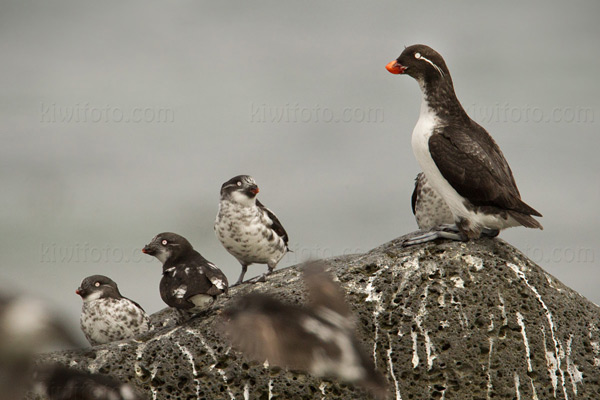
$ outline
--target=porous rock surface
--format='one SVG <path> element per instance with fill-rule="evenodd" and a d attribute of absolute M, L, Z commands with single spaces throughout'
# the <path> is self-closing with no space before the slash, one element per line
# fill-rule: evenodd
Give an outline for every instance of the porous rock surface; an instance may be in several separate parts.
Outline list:
<path fill-rule="evenodd" d="M 499 239 L 484 239 L 467 243 L 441 241 L 402 249 L 399 238 L 367 253 L 329 259 L 325 261 L 329 271 L 339 279 L 355 312 L 358 336 L 390 383 L 390 399 L 600 399 L 600 308 L 552 277 L 514 248 Z M 44 358 L 89 371 L 106 373 L 133 384 L 152 399 L 365 399 L 369 396 L 360 389 L 337 381 L 320 380 L 304 374 L 275 368 L 249 361 L 228 346 L 220 330 L 218 312 L 240 296 L 251 291 L 268 292 L 288 302 L 305 302 L 303 282 L 297 267 L 276 271 L 265 283 L 242 285 L 231 290 L 228 297 L 221 299 L 213 312 L 179 327 L 167 326 L 140 338 L 85 349 L 48 354 Z M 154 321 L 166 320 L 170 325 L 172 312 L 166 309 L 152 316 Z"/>

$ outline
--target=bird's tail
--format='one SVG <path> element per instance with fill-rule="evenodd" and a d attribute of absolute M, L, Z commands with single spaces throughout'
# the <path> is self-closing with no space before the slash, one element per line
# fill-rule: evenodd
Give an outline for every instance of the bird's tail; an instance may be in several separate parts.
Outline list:
<path fill-rule="evenodd" d="M 510 216 L 518 222 L 523 226 L 529 228 L 531 228 L 543 230 L 543 226 L 535 219 L 530 215 L 525 214 L 515 211 L 510 210 L 512 211 L 509 211 Z"/>
<path fill-rule="evenodd" d="M 513 196 L 511 203 L 512 203 L 508 208 L 522 214 L 535 216 L 542 217 L 542 214 L 527 204 L 519 197 Z"/>

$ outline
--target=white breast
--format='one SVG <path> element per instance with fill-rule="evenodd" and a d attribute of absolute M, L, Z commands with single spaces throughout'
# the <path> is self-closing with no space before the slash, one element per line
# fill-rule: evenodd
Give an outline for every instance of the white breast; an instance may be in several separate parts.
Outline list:
<path fill-rule="evenodd" d="M 222 199 L 215 226 L 215 231 L 218 238 L 228 251 L 241 262 L 248 264 L 253 263 L 266 263 L 277 264 L 286 252 L 285 242 L 268 226 L 272 223 L 261 209 L 254 205 L 248 207 Z M 267 240 L 272 234 L 273 240 Z"/>
<path fill-rule="evenodd" d="M 455 221 L 460 218 L 468 220 L 473 224 L 481 227 L 485 227 L 493 229 L 502 229 L 511 226 L 515 226 L 515 221 L 510 218 L 506 220 L 494 215 L 473 212 L 465 207 L 465 198 L 460 195 L 449 183 L 442 175 L 431 156 L 428 142 L 436 126 L 442 125 L 443 123 L 429 106 L 425 99 L 422 100 L 420 115 L 412 134 L 412 146 L 415 156 L 427 178 L 430 184 L 444 200 L 450 209 L 454 217 Z"/>
<path fill-rule="evenodd" d="M 446 202 L 454 216 L 463 215 L 467 211 L 463 204 L 463 199 L 442 176 L 429 151 L 429 147 L 428 142 L 435 128 L 441 122 L 429 106 L 427 102 L 423 99 L 419 118 L 412 134 L 412 146 L 414 154 L 429 182 Z"/>
<path fill-rule="evenodd" d="M 150 323 L 148 315 L 142 310 L 126 299 L 99 299 L 94 301 L 84 303 L 80 320 L 82 330 L 89 341 L 95 344 L 101 344 L 133 337 L 150 330 Z"/>

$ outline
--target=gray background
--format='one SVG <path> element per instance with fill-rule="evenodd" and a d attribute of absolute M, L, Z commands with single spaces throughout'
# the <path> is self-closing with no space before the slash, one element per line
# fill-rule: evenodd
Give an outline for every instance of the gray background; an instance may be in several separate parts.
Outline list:
<path fill-rule="evenodd" d="M 282 268 L 306 259 L 367 250 L 417 228 L 410 209 L 413 180 L 419 169 L 410 146 L 410 135 L 419 113 L 421 91 L 411 78 L 391 75 L 384 68 L 407 44 L 426 43 L 444 55 L 463 105 L 496 139 L 510 163 L 525 201 L 544 214 L 544 231 L 514 228 L 500 234 L 555 276 L 591 300 L 600 303 L 599 283 L 600 247 L 598 242 L 600 86 L 599 3 L 501 2 L 486 3 L 321 1 L 295 2 L 79 2 L 2 2 L 0 6 L 0 53 L 2 57 L 0 146 L 0 258 L 2 287 L 31 293 L 50 300 L 76 328 L 81 301 L 73 292 L 84 277 L 100 272 L 117 280 L 123 294 L 140 302 L 150 313 L 164 307 L 157 290 L 161 274 L 159 261 L 140 253 L 141 247 L 162 230 L 180 233 L 234 282 L 241 267 L 220 245 L 212 232 L 221 183 L 239 173 L 253 174 L 262 190 L 258 198 L 277 213 L 290 235 L 291 252 L 279 263 Z M 138 110 L 148 110 L 142 121 L 124 122 Z M 248 277 L 264 271 L 266 266 L 251 266 Z M 288 112 L 279 120 L 270 113 Z M 161 120 L 158 109 L 171 113 Z M 79 109 L 79 118 L 65 114 Z"/>

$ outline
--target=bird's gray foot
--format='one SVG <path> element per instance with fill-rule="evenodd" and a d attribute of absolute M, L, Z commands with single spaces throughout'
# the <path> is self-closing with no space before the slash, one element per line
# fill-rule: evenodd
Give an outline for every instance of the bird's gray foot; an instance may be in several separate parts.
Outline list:
<path fill-rule="evenodd" d="M 266 275 L 268 274 L 263 274 L 261 275 L 256 277 L 248 280 L 247 283 L 259 283 L 266 282 Z"/>
<path fill-rule="evenodd" d="M 252 284 L 261 282 L 265 282 L 266 281 L 265 274 L 253 278 L 249 279 L 245 281 L 238 281 L 232 285 L 229 286 L 229 288 L 231 288 L 237 286 L 241 284 L 250 283 Z"/>
<path fill-rule="evenodd" d="M 274 269 L 274 267 L 269 266 L 267 272 L 261 275 L 254 278 L 252 278 L 246 281 L 243 281 L 243 278 L 247 270 L 247 266 L 242 266 L 242 272 L 237 282 L 233 283 L 235 284 L 229 286 L 230 288 L 233 287 L 237 286 L 243 283 L 257 283 L 266 282 L 266 276 L 272 273 Z"/>
<path fill-rule="evenodd" d="M 497 229 L 495 229 L 483 228 L 481 232 L 481 237 L 485 237 L 492 238 L 497 237 L 500 231 Z"/>
<path fill-rule="evenodd" d="M 266 282 L 266 276 L 270 275 L 273 272 L 274 268 L 275 267 L 268 266 L 268 271 L 261 275 L 251 279 L 245 282 L 252 283 L 259 283 Z"/>
<path fill-rule="evenodd" d="M 470 238 L 462 232 L 456 225 L 445 224 L 437 227 L 431 230 L 406 239 L 401 245 L 404 247 L 425 243 L 439 239 L 444 239 L 458 241 L 466 241 Z M 499 235 L 499 230 L 495 229 L 483 228 L 480 233 L 480 237 L 494 238 Z"/>
<path fill-rule="evenodd" d="M 238 279 L 234 284 L 229 286 L 230 288 L 233 287 L 237 286 L 243 283 L 243 279 L 247 271 L 248 265 L 246 265 L 242 264 L 242 270 L 240 275 Z"/>
<path fill-rule="evenodd" d="M 406 247 L 419 244 L 425 243 L 439 239 L 445 239 L 457 241 L 466 241 L 467 237 L 460 232 L 459 228 L 455 225 L 441 225 L 431 230 L 415 236 L 409 238 L 405 240 L 401 243 L 402 247 Z"/>
<path fill-rule="evenodd" d="M 236 286 L 242 284 L 253 284 L 266 281 L 265 276 L 265 274 L 264 274 L 253 278 L 251 278 L 245 281 L 241 282 L 237 282 L 233 285 L 229 287 L 231 287 Z"/>

